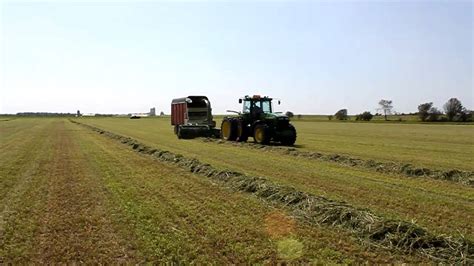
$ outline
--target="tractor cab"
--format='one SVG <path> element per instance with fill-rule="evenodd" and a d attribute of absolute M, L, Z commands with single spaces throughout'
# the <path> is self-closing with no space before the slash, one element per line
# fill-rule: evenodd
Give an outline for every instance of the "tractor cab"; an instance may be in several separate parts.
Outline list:
<path fill-rule="evenodd" d="M 258 95 L 255 95 L 251 97 L 250 96 L 246 96 L 243 98 L 239 99 L 239 103 L 243 103 L 242 115 L 246 116 L 250 116 L 255 119 L 261 118 L 261 114 L 271 114 L 273 111 L 272 104 L 272 100 L 274 99 L 267 97 L 262 97 Z"/>

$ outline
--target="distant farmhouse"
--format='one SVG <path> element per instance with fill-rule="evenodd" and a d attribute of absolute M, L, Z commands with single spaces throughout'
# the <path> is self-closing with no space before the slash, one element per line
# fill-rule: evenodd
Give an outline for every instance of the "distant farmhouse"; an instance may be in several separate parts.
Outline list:
<path fill-rule="evenodd" d="M 81 114 L 81 116 L 89 117 L 96 116 L 96 114 L 94 113 L 83 113 L 85 114 Z"/>
<path fill-rule="evenodd" d="M 89 113 L 81 113 L 78 109 L 75 115 L 77 117 L 85 116 L 84 117 L 104 116 L 113 116 L 122 117 L 126 116 L 131 117 L 141 117 L 156 116 L 156 108 L 154 107 L 152 107 L 148 113 L 139 113 L 119 114 L 109 114 Z"/>
<path fill-rule="evenodd" d="M 131 117 L 149 117 L 149 116 L 151 117 L 156 116 L 156 108 L 154 107 L 152 107 L 148 113 L 132 113 L 128 115 Z"/>

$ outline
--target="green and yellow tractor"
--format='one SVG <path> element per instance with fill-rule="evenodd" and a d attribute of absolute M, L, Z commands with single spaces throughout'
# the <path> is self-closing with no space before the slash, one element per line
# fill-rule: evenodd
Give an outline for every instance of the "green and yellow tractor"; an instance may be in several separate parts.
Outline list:
<path fill-rule="evenodd" d="M 258 95 L 246 96 L 239 99 L 239 103 L 243 104 L 243 112 L 230 111 L 238 114 L 238 117 L 224 117 L 221 126 L 221 138 L 230 141 L 237 141 L 241 142 L 246 141 L 249 137 L 253 137 L 256 143 L 263 144 L 267 144 L 272 141 L 282 143 L 280 144 L 290 146 L 294 144 L 297 136 L 295 127 L 289 122 L 289 117 L 280 113 L 273 113 L 272 104 L 273 99 L 268 97 L 262 97 Z M 279 99 L 277 104 L 280 104 Z"/>

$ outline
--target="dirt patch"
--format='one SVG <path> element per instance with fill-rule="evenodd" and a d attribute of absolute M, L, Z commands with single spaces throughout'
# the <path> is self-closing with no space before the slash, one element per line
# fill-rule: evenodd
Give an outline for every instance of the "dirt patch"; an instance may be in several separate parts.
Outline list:
<path fill-rule="evenodd" d="M 265 219 L 265 229 L 267 233 L 273 238 L 279 238 L 286 237 L 292 234 L 295 230 L 296 223 L 295 220 L 287 216 L 281 212 L 276 211 L 267 215 Z"/>
<path fill-rule="evenodd" d="M 233 142 L 212 138 L 199 138 L 204 142 L 211 142 L 219 144 L 230 145 L 237 147 L 256 149 L 267 152 L 276 152 L 283 155 L 291 156 L 327 162 L 333 162 L 344 166 L 364 168 L 387 174 L 397 174 L 409 177 L 423 177 L 459 183 L 470 187 L 474 187 L 474 171 L 464 171 L 456 169 L 446 170 L 441 170 L 418 167 L 408 163 L 386 162 L 379 162 L 372 160 L 365 160 L 344 155 L 336 154 L 325 154 L 317 152 L 313 152 L 301 151 L 296 148 L 276 145 L 264 145 L 248 142 Z"/>
<path fill-rule="evenodd" d="M 140 153 L 149 155 L 161 161 L 174 164 L 193 173 L 210 178 L 224 186 L 231 188 L 235 190 L 252 194 L 270 203 L 289 209 L 297 217 L 311 224 L 337 226 L 350 231 L 364 243 L 385 248 L 397 252 L 403 252 L 409 254 L 413 252 L 421 253 L 434 261 L 454 263 L 474 263 L 474 243 L 468 239 L 434 234 L 412 222 L 386 219 L 373 213 L 369 210 L 354 207 L 344 202 L 332 200 L 324 197 L 299 191 L 292 187 L 276 184 L 266 178 L 249 176 L 238 172 L 217 169 L 196 159 L 190 158 L 177 154 L 145 145 L 131 138 L 122 136 L 96 127 L 70 120 L 72 122 L 81 125 L 129 146 Z"/>

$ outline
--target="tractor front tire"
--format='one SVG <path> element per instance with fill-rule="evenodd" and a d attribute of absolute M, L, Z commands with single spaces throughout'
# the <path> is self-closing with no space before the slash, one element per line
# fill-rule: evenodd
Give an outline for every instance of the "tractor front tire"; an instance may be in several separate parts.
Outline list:
<path fill-rule="evenodd" d="M 291 146 L 295 143 L 297 135 L 296 130 L 294 126 L 290 124 L 288 129 L 285 130 L 285 133 L 281 140 L 281 144 L 287 146 Z"/>
<path fill-rule="evenodd" d="M 237 137 L 237 124 L 235 120 L 233 119 L 224 118 L 221 125 L 221 138 L 228 141 L 235 141 Z"/>
<path fill-rule="evenodd" d="M 261 144 L 268 144 L 270 141 L 270 136 L 268 131 L 268 126 L 263 124 L 258 124 L 260 125 L 256 125 L 254 129 L 254 136 L 253 136 L 256 143 Z"/>

